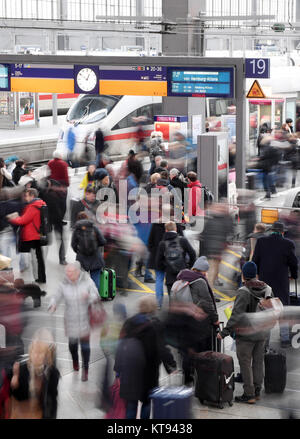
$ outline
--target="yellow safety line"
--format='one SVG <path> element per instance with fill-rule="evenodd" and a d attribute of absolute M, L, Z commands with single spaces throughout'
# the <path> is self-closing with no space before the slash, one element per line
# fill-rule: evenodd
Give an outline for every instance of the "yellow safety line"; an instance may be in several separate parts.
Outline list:
<path fill-rule="evenodd" d="M 228 263 L 222 260 L 221 263 L 226 266 L 233 269 L 234 270 L 240 273 L 242 271 L 231 264 Z"/>
<path fill-rule="evenodd" d="M 234 299 L 228 296 L 223 293 L 222 293 L 218 290 L 214 288 L 213 291 L 214 292 L 221 296 L 222 298 L 223 296 L 223 300 L 221 297 L 220 300 L 230 301 L 233 301 Z"/>
<path fill-rule="evenodd" d="M 238 283 L 237 285 L 237 282 L 234 282 L 221 274 L 218 274 L 218 278 L 219 276 L 220 278 L 237 287 Z"/>
<path fill-rule="evenodd" d="M 141 282 L 137 279 L 131 274 L 129 272 L 128 276 L 131 280 L 141 287 L 145 292 L 152 292 L 150 293 L 154 292 L 153 290 L 148 287 L 147 287 Z"/>
<path fill-rule="evenodd" d="M 226 252 L 231 254 L 239 258 L 241 258 L 241 255 L 238 253 L 232 250 L 227 249 Z"/>

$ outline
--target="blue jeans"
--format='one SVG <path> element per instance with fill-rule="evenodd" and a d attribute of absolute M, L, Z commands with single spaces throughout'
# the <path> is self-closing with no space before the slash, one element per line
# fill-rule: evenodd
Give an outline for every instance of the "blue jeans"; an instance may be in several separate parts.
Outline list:
<path fill-rule="evenodd" d="M 99 292 L 100 284 L 100 278 L 101 270 L 99 269 L 95 270 L 91 270 L 90 272 L 90 275 L 96 286 Z"/>
<path fill-rule="evenodd" d="M 156 277 L 156 283 L 155 287 L 156 293 L 156 298 L 159 306 L 161 307 L 163 302 L 164 288 L 164 283 L 165 273 L 164 271 L 156 270 L 155 269 Z"/>
<path fill-rule="evenodd" d="M 126 419 L 136 419 L 138 403 L 138 401 L 127 401 L 126 415 Z M 148 419 L 150 418 L 150 414 L 151 406 L 150 401 L 148 401 L 142 403 L 141 414 L 141 419 Z"/>

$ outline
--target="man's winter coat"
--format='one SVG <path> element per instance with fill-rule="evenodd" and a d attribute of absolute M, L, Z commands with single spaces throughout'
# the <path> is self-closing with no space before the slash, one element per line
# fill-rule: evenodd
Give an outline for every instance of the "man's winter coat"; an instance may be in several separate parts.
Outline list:
<path fill-rule="evenodd" d="M 196 259 L 196 254 L 192 246 L 191 246 L 186 238 L 178 236 L 177 232 L 166 232 L 163 237 L 163 240 L 159 244 L 156 259 L 156 264 L 155 268 L 158 270 L 165 271 L 166 275 L 166 284 L 171 285 L 175 282 L 178 273 L 174 273 L 170 268 L 167 263 L 165 255 L 166 249 L 166 241 L 172 241 L 179 238 L 179 243 L 183 251 L 183 257 L 186 262 L 186 256 L 190 257 L 189 258 L 189 262 L 184 264 L 180 270 L 186 269 L 189 264 L 190 268 L 194 263 Z"/>
<path fill-rule="evenodd" d="M 148 249 L 150 253 L 148 263 L 148 268 L 152 269 L 156 269 L 156 257 L 158 250 L 159 245 L 162 240 L 165 233 L 165 223 L 153 223 L 151 229 L 148 241 Z M 181 224 L 177 224 L 177 233 L 181 236 L 183 236 L 183 228 Z"/>
<path fill-rule="evenodd" d="M 80 220 L 75 224 L 75 228 L 72 236 L 71 245 L 73 250 L 76 254 L 76 260 L 79 261 L 83 269 L 87 271 L 96 270 L 101 269 L 105 264 L 101 252 L 99 248 L 105 245 L 106 241 L 99 229 L 94 225 L 92 221 L 88 220 Z M 87 255 L 80 253 L 81 227 L 87 227 L 93 229 L 98 246 L 97 251 L 91 255 Z"/>
<path fill-rule="evenodd" d="M 273 296 L 272 289 L 264 282 L 254 279 L 250 281 L 246 281 L 245 285 L 238 290 L 230 318 L 226 326 L 221 333 L 222 337 L 224 337 L 236 333 L 236 337 L 246 341 L 262 341 L 267 339 L 269 335 L 269 330 L 259 330 L 256 332 L 248 325 L 247 314 L 251 316 L 251 314 L 256 312 L 258 300 L 264 298 L 267 296 Z M 242 327 L 243 332 L 239 332 Z M 265 312 L 263 311 L 257 311 L 258 312 Z"/>
<path fill-rule="evenodd" d="M 289 276 L 297 280 L 298 275 L 298 262 L 295 253 L 295 245 L 292 241 L 277 234 L 272 234 L 269 236 L 260 238 L 257 241 L 252 261 L 256 263 L 258 271 L 259 279 L 267 283 L 272 289 L 275 297 L 279 297 L 284 305 L 290 305 L 289 292 Z"/>

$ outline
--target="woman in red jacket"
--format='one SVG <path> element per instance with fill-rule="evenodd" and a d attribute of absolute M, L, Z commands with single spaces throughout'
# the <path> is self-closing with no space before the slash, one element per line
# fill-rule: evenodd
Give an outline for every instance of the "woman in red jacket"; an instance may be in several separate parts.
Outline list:
<path fill-rule="evenodd" d="M 40 234 L 39 232 L 41 223 L 40 210 L 41 206 L 46 204 L 44 201 L 38 198 L 38 193 L 36 189 L 32 188 L 25 190 L 24 199 L 27 204 L 22 215 L 13 218 L 9 218 L 9 222 L 14 225 L 21 226 L 20 237 L 20 245 L 19 252 L 30 252 L 31 249 L 35 249 L 38 266 L 38 278 L 35 282 L 42 283 L 46 283 L 45 263 L 44 262 L 42 250 L 40 243 Z"/>

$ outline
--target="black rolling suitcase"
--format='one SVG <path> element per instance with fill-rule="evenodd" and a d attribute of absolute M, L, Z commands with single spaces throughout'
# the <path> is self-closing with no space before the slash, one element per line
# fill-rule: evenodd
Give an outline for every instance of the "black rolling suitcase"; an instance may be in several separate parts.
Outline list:
<path fill-rule="evenodd" d="M 286 362 L 286 354 L 270 349 L 264 356 L 265 369 L 265 373 L 264 382 L 265 393 L 281 393 L 284 391 L 286 384 L 287 371 Z"/>
<path fill-rule="evenodd" d="M 221 353 L 222 349 L 224 353 L 224 341 L 218 340 L 215 331 L 213 331 L 212 340 L 212 348 L 218 352 L 211 351 L 203 352 L 195 355 L 194 359 L 195 375 L 195 395 L 203 405 L 204 402 L 215 405 L 220 408 L 223 408 L 226 401 L 231 407 L 233 405 L 234 382 L 234 364 L 232 356 Z M 221 323 L 221 327 L 223 327 L 223 323 Z"/>
<path fill-rule="evenodd" d="M 300 306 L 300 296 L 298 296 L 297 287 L 297 280 L 295 280 L 295 291 L 291 292 L 290 293 L 290 305 L 293 306 Z"/>

